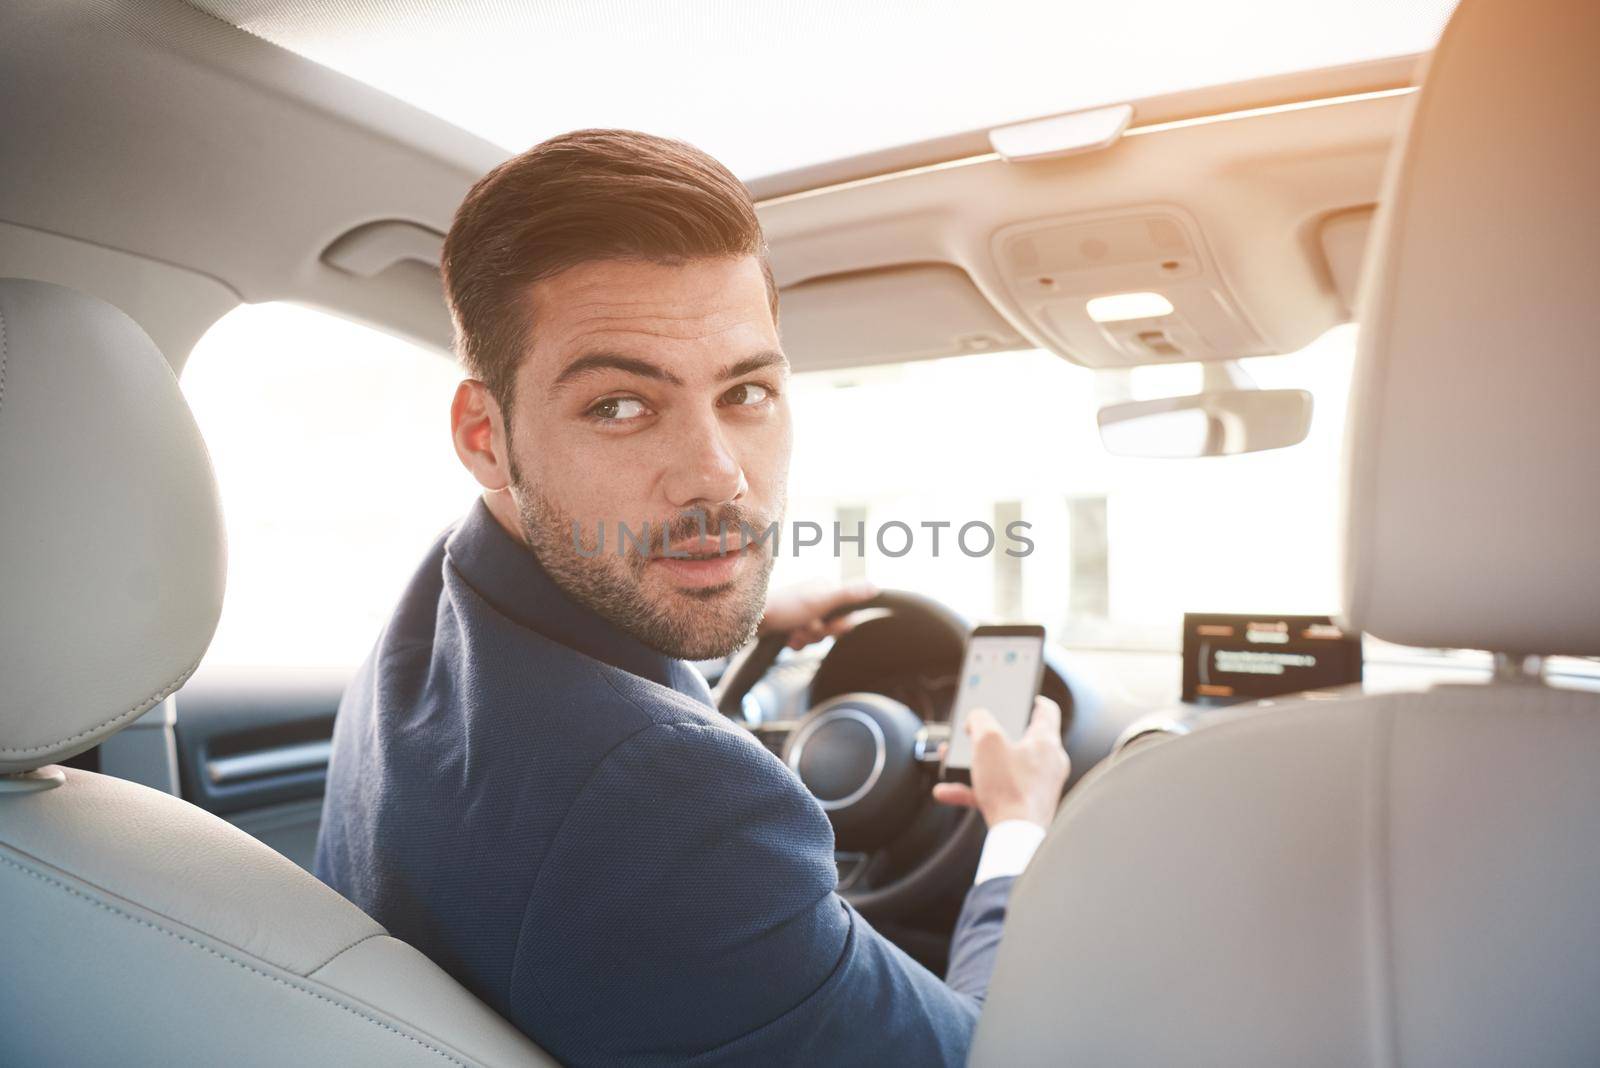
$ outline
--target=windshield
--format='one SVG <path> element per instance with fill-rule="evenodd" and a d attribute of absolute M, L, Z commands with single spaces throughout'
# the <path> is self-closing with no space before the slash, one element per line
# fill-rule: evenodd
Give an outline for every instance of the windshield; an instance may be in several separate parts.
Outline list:
<path fill-rule="evenodd" d="M 998 124 L 1224 83 L 1428 51 L 1454 6 L 1454 0 L 1125 0 L 1117 3 L 1039 3 L 1034 0 L 889 0 L 879 3 L 690 2 L 669 4 L 507 4 L 476 0 L 421 4 L 398 0 L 316 5 L 276 0 L 191 0 L 196 6 L 300 55 L 355 78 L 515 152 L 557 133 L 585 127 L 625 127 L 685 139 L 713 154 L 744 179 Z"/>
<path fill-rule="evenodd" d="M 1337 465 L 1356 329 L 1346 324 L 1296 354 L 1240 361 L 1262 388 L 1306 388 L 1316 400 L 1309 438 L 1292 448 L 1241 456 L 1183 460 L 1122 459 L 1106 454 L 1096 432 L 1097 374 L 1044 351 L 997 353 L 794 375 L 789 390 L 795 428 L 786 537 L 798 522 L 816 524 L 820 543 L 795 551 L 793 536 L 781 546 L 773 583 L 866 576 L 883 586 L 915 590 L 951 605 L 972 619 L 1040 622 L 1060 641 L 1082 648 L 1177 649 L 1183 611 L 1329 613 L 1337 607 Z M 460 371 L 450 360 L 359 324 L 305 308 L 273 304 L 241 307 L 220 321 L 194 351 L 182 380 L 207 439 L 223 492 L 229 539 L 229 594 L 208 661 L 213 664 L 354 666 L 366 652 L 427 544 L 463 512 L 477 490 L 450 448 L 445 414 Z M 1135 399 L 1196 391 L 1200 366 L 1188 364 L 1135 369 L 1130 386 Z M 960 528 L 975 521 L 995 531 L 996 543 L 978 556 L 963 552 Z M 1006 536 L 1014 522 L 1033 548 Z M 976 527 L 965 548 L 984 550 Z"/>
<path fill-rule="evenodd" d="M 1040 622 L 1066 645 L 1176 650 L 1184 611 L 1326 614 L 1337 610 L 1338 465 L 1356 331 L 1344 324 L 1296 354 L 1239 361 L 1262 388 L 1299 388 L 1313 393 L 1315 405 L 1309 436 L 1294 447 L 1246 455 L 1183 460 L 1126 459 L 1108 455 L 1098 439 L 1096 373 L 1041 350 L 994 354 L 795 375 L 790 391 L 796 439 L 791 479 L 791 519 L 817 523 L 826 534 L 816 548 L 782 550 L 775 582 L 866 576 L 881 585 L 922 591 L 979 620 Z M 1197 392 L 1202 378 L 1198 363 L 1136 369 L 1132 384 L 1136 399 Z M 955 538 L 963 524 L 982 522 L 997 533 L 996 551 L 970 556 Z M 1004 535 L 1017 522 L 1033 548 Z M 866 535 L 860 551 L 849 539 L 860 527 Z M 976 528 L 967 548 L 982 548 Z M 844 534 L 834 552 L 835 523 Z"/>
<path fill-rule="evenodd" d="M 1149 705 L 1175 699 L 1177 678 L 1166 658 L 1179 648 L 1184 611 L 1330 614 L 1338 608 L 1338 463 L 1356 329 L 1345 324 L 1294 355 L 1240 360 L 1261 388 L 1305 388 L 1316 398 L 1310 435 L 1292 448 L 1241 456 L 1181 460 L 1123 459 L 1107 455 L 1096 434 L 1097 374 L 1042 351 L 1012 352 L 794 375 L 789 390 L 795 424 L 790 517 L 825 532 L 810 548 L 780 547 L 774 584 L 864 576 L 950 604 L 972 620 L 1040 622 L 1081 661 L 1139 667 L 1119 675 Z M 452 453 L 445 414 L 461 371 L 448 358 L 331 314 L 286 304 L 243 305 L 220 320 L 195 349 L 181 379 L 218 473 L 228 530 L 229 574 L 222 619 L 206 659 L 207 671 L 329 669 L 348 672 L 365 656 L 429 543 L 464 512 L 478 490 Z M 1202 382 L 1198 364 L 1137 368 L 1129 384 L 1135 399 L 1194 392 Z M 997 532 L 993 550 L 973 557 L 961 551 L 960 528 L 975 521 Z M 1377 646 L 1368 638 L 1368 661 L 1416 661 L 1418 652 Z M 1484 654 L 1451 653 L 1450 671 L 1487 671 Z M 1560 670 L 1594 685 L 1595 666 L 1572 662 Z M 1006 532 L 1012 525 L 1033 544 L 1027 554 Z"/>

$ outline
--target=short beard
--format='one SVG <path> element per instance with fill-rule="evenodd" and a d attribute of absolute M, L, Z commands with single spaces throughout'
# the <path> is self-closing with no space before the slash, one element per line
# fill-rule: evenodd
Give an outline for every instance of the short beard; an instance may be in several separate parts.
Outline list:
<path fill-rule="evenodd" d="M 762 615 L 775 552 L 762 543 L 749 550 L 750 559 L 739 579 L 714 587 L 669 591 L 654 600 L 643 586 L 649 559 L 648 553 L 631 550 L 620 554 L 585 542 L 580 553 L 575 520 L 512 471 L 512 486 L 524 538 L 541 565 L 567 596 L 649 647 L 668 656 L 688 660 L 707 660 L 729 655 L 753 639 Z M 696 509 L 667 523 L 668 542 L 684 540 L 705 530 L 741 533 L 741 522 L 760 535 L 772 522 L 730 503 L 715 511 Z M 662 524 L 650 524 L 652 544 L 660 546 Z"/>

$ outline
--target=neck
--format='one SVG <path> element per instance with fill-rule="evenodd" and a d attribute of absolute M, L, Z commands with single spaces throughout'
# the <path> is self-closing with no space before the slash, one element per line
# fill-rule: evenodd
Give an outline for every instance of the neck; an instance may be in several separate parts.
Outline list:
<path fill-rule="evenodd" d="M 522 529 L 519 510 L 509 487 L 500 490 L 486 491 L 482 494 L 482 500 L 491 515 L 502 529 L 519 544 L 527 548 L 527 542 Z"/>

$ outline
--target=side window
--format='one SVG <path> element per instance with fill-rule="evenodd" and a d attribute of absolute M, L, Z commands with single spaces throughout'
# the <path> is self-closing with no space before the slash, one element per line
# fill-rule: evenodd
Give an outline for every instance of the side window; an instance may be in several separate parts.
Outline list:
<path fill-rule="evenodd" d="M 221 622 L 205 662 L 205 671 L 286 667 L 352 668 L 363 659 L 434 537 L 467 509 L 477 486 L 455 458 L 449 434 L 448 405 L 461 372 L 450 358 L 360 324 L 293 304 L 243 305 L 215 324 L 194 349 L 182 375 L 182 386 L 208 444 L 221 491 L 228 538 L 228 582 Z"/>

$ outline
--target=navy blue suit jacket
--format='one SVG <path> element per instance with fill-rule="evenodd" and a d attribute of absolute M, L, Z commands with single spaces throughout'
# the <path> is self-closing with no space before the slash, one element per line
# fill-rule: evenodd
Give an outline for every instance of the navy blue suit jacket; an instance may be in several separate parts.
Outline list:
<path fill-rule="evenodd" d="M 561 1061 L 571 1064 L 958 1064 L 964 1061 L 993 960 L 1011 880 L 990 880 L 971 893 L 956 931 L 950 977 L 942 982 L 880 935 L 837 894 L 831 825 L 799 780 L 758 742 L 715 712 L 705 682 L 691 665 L 660 655 L 570 600 L 479 502 L 460 525 L 433 547 L 340 706 L 315 872 L 401 938 L 415 945 Z"/>

